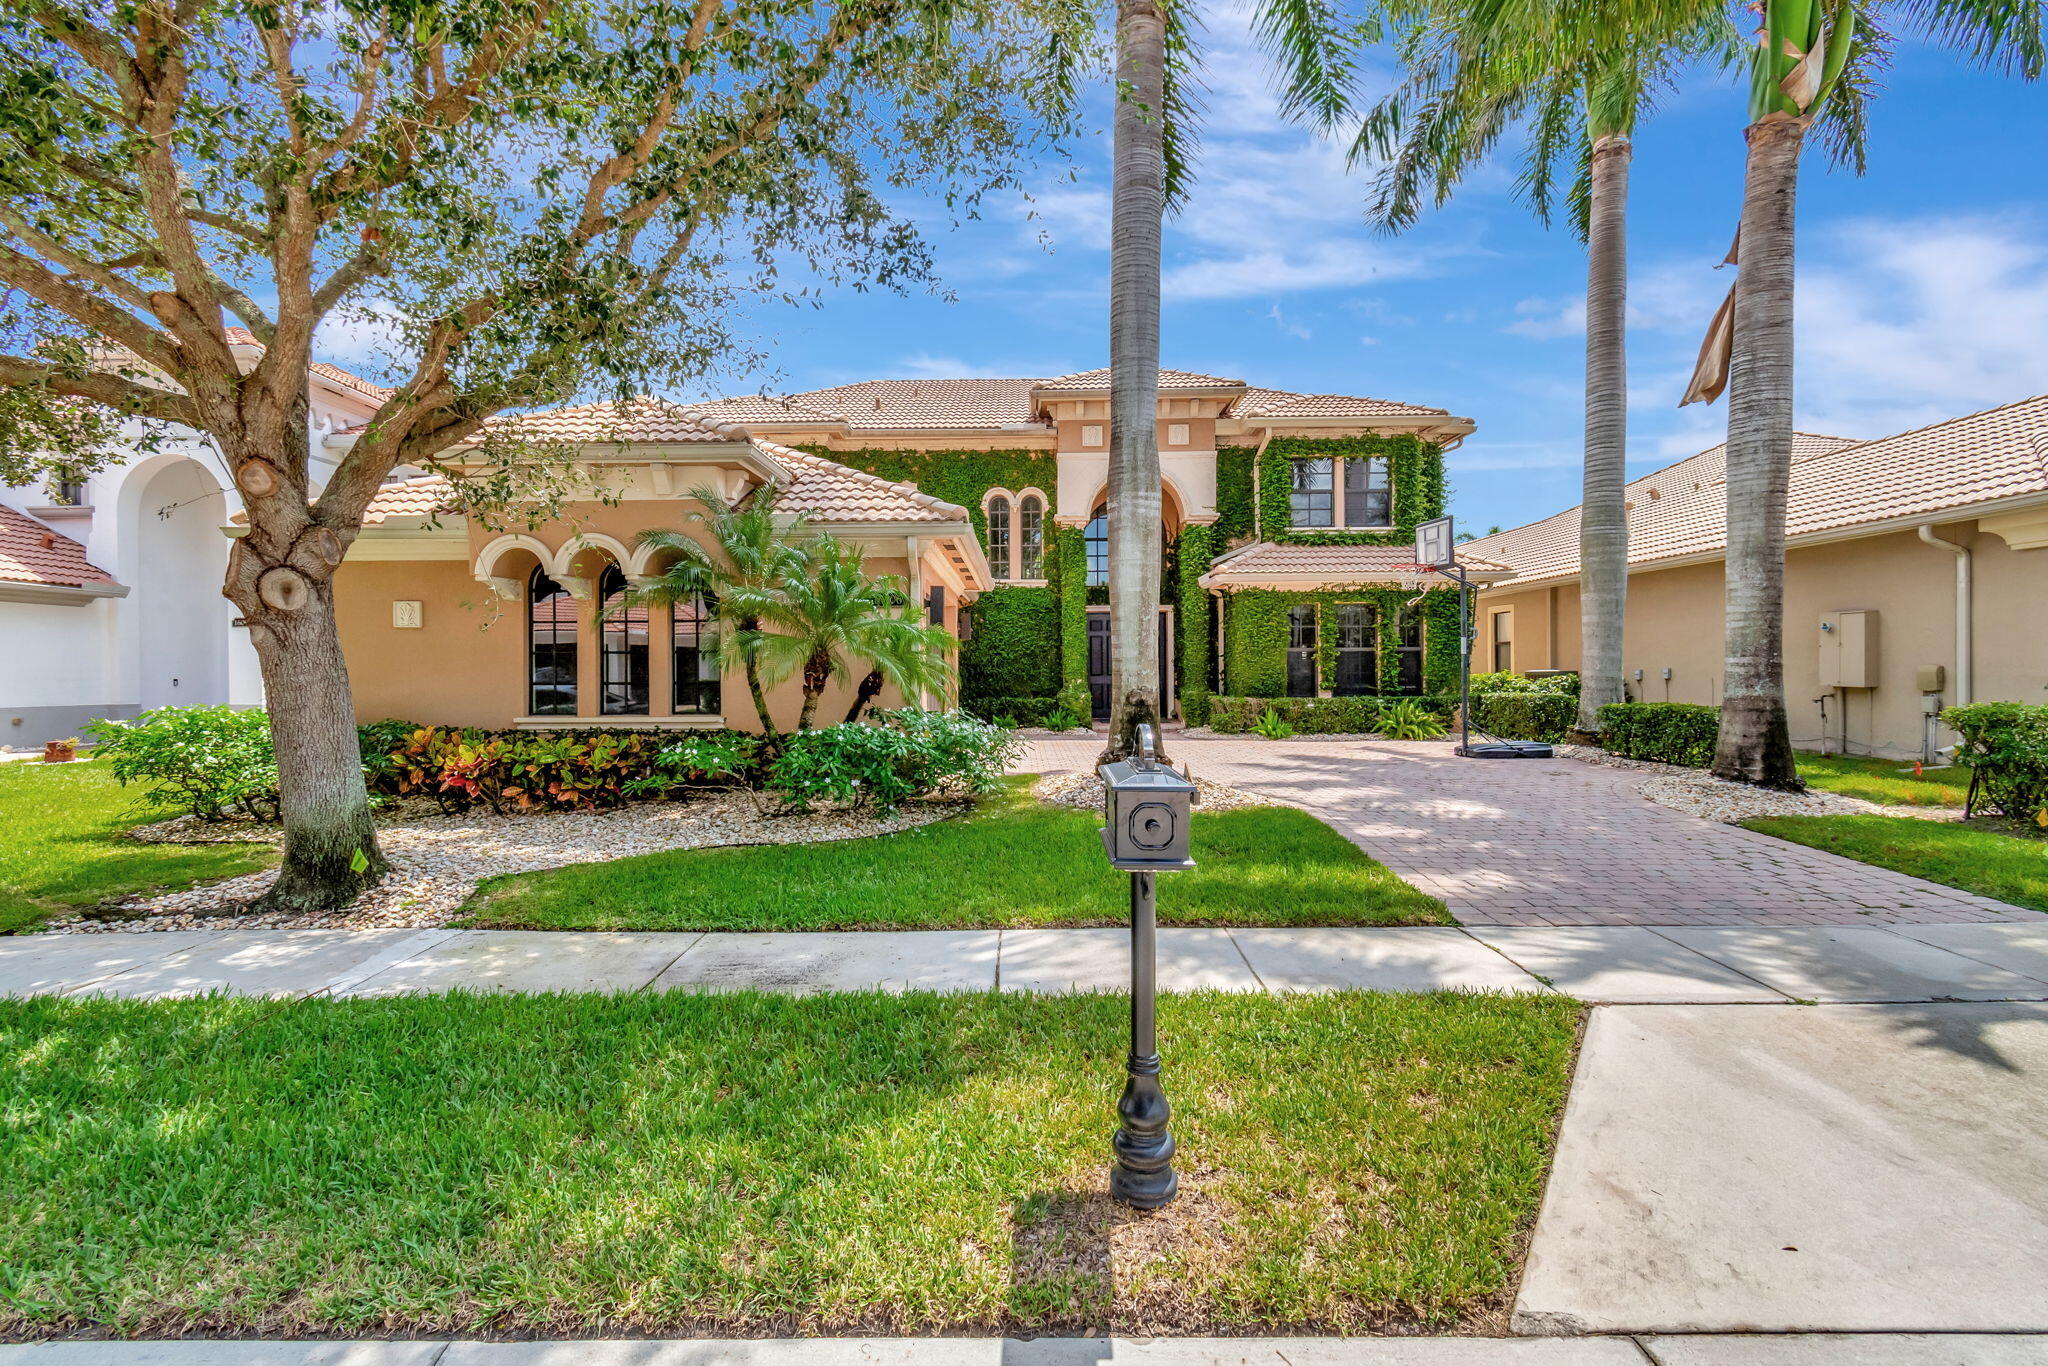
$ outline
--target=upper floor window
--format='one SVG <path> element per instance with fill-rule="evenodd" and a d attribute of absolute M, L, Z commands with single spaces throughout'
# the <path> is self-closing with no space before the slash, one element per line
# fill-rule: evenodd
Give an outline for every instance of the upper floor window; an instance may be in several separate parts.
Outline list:
<path fill-rule="evenodd" d="M 1344 514 L 1346 526 L 1371 528 L 1391 526 L 1391 494 L 1384 457 L 1353 457 L 1343 459 L 1345 496 Z"/>
<path fill-rule="evenodd" d="M 987 529 L 987 554 L 993 577 L 999 580 L 1007 580 L 1013 577 L 1011 571 L 1011 501 L 1006 493 L 997 492 L 991 495 L 985 506 Z"/>
<path fill-rule="evenodd" d="M 1027 581 L 1043 578 L 1044 541 L 1044 499 L 1036 493 L 1025 493 L 1018 502 L 1018 532 L 1019 536 L 1018 577 Z"/>
<path fill-rule="evenodd" d="M 577 714 L 577 656 L 581 604 L 543 570 L 536 567 L 528 581 L 529 652 L 529 716 L 573 716 Z"/>
<path fill-rule="evenodd" d="M 1326 458 L 1293 459 L 1291 466 L 1290 525 L 1298 527 L 1331 527 L 1334 523 L 1333 462 Z"/>

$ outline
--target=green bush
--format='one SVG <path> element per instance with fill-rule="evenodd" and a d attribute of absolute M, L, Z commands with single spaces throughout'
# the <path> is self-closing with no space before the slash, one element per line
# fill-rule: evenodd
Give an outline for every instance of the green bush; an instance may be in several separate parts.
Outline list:
<path fill-rule="evenodd" d="M 1249 734 L 1264 713 L 1271 708 L 1299 734 L 1378 734 L 1382 709 L 1408 701 L 1440 722 L 1448 719 L 1456 703 L 1454 698 L 1423 696 L 1410 698 L 1365 696 L 1321 698 L 1271 698 L 1216 695 L 1208 698 L 1208 726 L 1222 734 Z"/>
<path fill-rule="evenodd" d="M 1958 732 L 1957 761 L 1973 770 L 1977 803 L 2013 818 L 2036 816 L 2048 807 L 2048 707 L 2012 702 L 1990 702 L 1943 709 L 1940 720 Z"/>
<path fill-rule="evenodd" d="M 676 798 L 696 788 L 745 786 L 758 779 L 764 743 L 760 735 L 734 731 L 716 731 L 688 736 L 667 743 L 655 754 L 649 774 L 627 778 L 621 786 L 629 797 Z"/>
<path fill-rule="evenodd" d="M 770 766 L 765 785 L 788 806 L 801 812 L 818 800 L 836 801 L 858 809 L 894 810 L 902 801 L 950 787 L 980 796 L 996 789 L 1008 763 L 1022 750 L 1014 732 L 960 713 L 907 710 L 877 713 L 873 724 L 847 723 L 790 735 Z"/>
<path fill-rule="evenodd" d="M 142 801 L 153 808 L 192 813 L 206 821 L 221 821 L 236 813 L 259 819 L 277 818 L 277 772 L 266 711 L 222 706 L 160 707 L 128 721 L 101 719 L 85 728 L 95 741 L 95 757 L 109 760 L 114 777 L 123 785 L 143 782 Z"/>
<path fill-rule="evenodd" d="M 499 813 L 540 808 L 589 809 L 616 806 L 629 798 L 628 782 L 651 775 L 667 737 L 640 731 L 578 731 L 536 732 L 420 727 L 391 753 L 391 791 L 430 796 L 452 811 L 482 804 Z"/>
<path fill-rule="evenodd" d="M 1603 706 L 1600 711 L 1603 748 L 1622 757 L 1703 768 L 1712 762 L 1718 734 L 1719 708 L 1683 703 L 1622 703 Z"/>
<path fill-rule="evenodd" d="M 1014 725 L 1035 727 L 1044 726 L 1052 715 L 1060 709 L 1060 698 L 1053 696 L 963 696 L 959 709 L 969 715 L 990 722 L 1006 721 Z"/>
<path fill-rule="evenodd" d="M 1475 728 L 1503 739 L 1554 742 L 1562 740 L 1576 717 L 1578 701 L 1574 696 L 1553 691 L 1496 691 L 1482 694 L 1475 692 L 1472 698 L 1472 723 Z"/>
<path fill-rule="evenodd" d="M 357 729 L 359 753 L 367 786 L 373 792 L 395 792 L 397 769 L 393 756 L 396 751 L 404 747 L 414 733 L 424 728 L 420 723 L 396 719 L 358 724 Z"/>
<path fill-rule="evenodd" d="M 1179 697 L 1181 718 L 1187 726 L 1204 726 L 1209 724 L 1213 694 L 1206 688 L 1191 687 L 1183 689 Z"/>
<path fill-rule="evenodd" d="M 1399 699 L 1383 705 L 1378 718 L 1376 729 L 1384 738 L 1394 740 L 1431 740 L 1441 738 L 1447 729 L 1441 719 L 1415 699 Z"/>
<path fill-rule="evenodd" d="M 1292 725 L 1274 708 L 1268 707 L 1262 713 L 1252 727 L 1250 733 L 1269 740 L 1278 740 L 1290 738 L 1296 733 Z"/>

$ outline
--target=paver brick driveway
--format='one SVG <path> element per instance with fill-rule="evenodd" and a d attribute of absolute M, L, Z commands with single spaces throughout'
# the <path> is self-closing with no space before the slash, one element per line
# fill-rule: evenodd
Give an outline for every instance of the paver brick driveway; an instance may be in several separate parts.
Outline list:
<path fill-rule="evenodd" d="M 1568 760 L 1470 760 L 1456 758 L 1445 743 L 1191 739 L 1168 736 L 1171 758 L 1198 776 L 1270 795 L 1311 811 L 1420 888 L 1442 898 L 1459 923 L 1480 925 L 1822 925 L 2041 920 L 2035 912 L 1652 804 L 1634 791 L 1643 774 Z M 1101 751 L 1100 738 L 1032 741 L 1021 767 L 1037 773 L 1086 769 Z"/>

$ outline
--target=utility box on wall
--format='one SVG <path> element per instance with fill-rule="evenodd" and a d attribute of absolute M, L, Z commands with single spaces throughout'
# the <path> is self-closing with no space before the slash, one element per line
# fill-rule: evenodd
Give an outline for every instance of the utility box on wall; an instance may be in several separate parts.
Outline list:
<path fill-rule="evenodd" d="M 1855 609 L 1825 613 L 1820 622 L 1818 681 L 1824 687 L 1861 689 L 1878 687 L 1878 612 L 1874 609 Z"/>

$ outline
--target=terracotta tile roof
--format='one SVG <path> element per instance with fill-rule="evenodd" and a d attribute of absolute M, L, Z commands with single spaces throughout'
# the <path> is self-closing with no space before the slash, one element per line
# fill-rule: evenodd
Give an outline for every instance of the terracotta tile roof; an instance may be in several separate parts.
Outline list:
<path fill-rule="evenodd" d="M 115 579 L 88 561 L 83 544 L 6 505 L 0 503 L 0 581 L 62 587 L 115 586 Z"/>
<path fill-rule="evenodd" d="M 374 399 L 381 403 L 388 400 L 393 390 L 357 376 L 330 363 L 317 361 L 309 364 L 309 370 L 326 378 L 344 387 Z"/>
<path fill-rule="evenodd" d="M 1242 379 L 1220 377 L 1172 369 L 1162 368 L 1159 372 L 1159 389 L 1202 389 L 1243 388 L 1246 383 Z M 1083 390 L 1109 390 L 1111 370 L 1105 367 L 1036 382 L 1035 389 L 1052 391 Z"/>
<path fill-rule="evenodd" d="M 1325 394 L 1302 394 L 1261 388 L 1248 390 L 1231 405 L 1228 415 L 1239 418 L 1260 417 L 1286 417 L 1351 419 L 1402 416 L 1444 417 L 1449 415 L 1446 409 L 1368 397 Z"/>
<path fill-rule="evenodd" d="M 2032 494 L 2048 495 L 2048 396 L 2041 396 L 1871 441 L 1803 434 L 1796 436 L 1787 510 L 1787 535 L 1796 538 L 1919 517 L 1966 517 L 1977 505 Z M 1725 549 L 1725 446 L 1718 446 L 1629 483 L 1629 562 L 1634 565 L 1712 554 Z M 1574 507 L 1545 519 L 1469 543 L 1470 549 L 1513 565 L 1522 582 L 1577 576 L 1580 508 Z"/>
<path fill-rule="evenodd" d="M 455 502 L 449 481 L 441 475 L 427 475 L 383 484 L 367 506 L 362 524 L 368 526 L 381 524 L 392 516 L 431 516 L 455 511 Z"/>
<path fill-rule="evenodd" d="M 913 483 L 897 483 L 776 443 L 757 438 L 752 444 L 787 469 L 791 476 L 777 505 L 781 510 L 806 513 L 814 520 L 825 523 L 921 522 L 937 524 L 969 522 L 968 510 L 918 491 Z"/>
<path fill-rule="evenodd" d="M 665 399 L 642 395 L 618 404 L 610 401 L 494 417 L 484 425 L 489 429 L 514 432 L 530 439 L 629 444 L 668 444 L 702 442 L 732 442 L 741 439 L 720 429 Z"/>
<path fill-rule="evenodd" d="M 971 379 L 875 380 L 790 395 L 791 402 L 843 419 L 852 429 L 941 428 L 964 430 L 992 430 L 1045 427 L 1036 417 L 1032 395 L 1035 379 Z"/>
<path fill-rule="evenodd" d="M 803 406 L 786 397 L 754 394 L 731 397 L 685 405 L 683 410 L 713 425 L 758 423 L 837 424 L 844 420 L 839 415 Z"/>
<path fill-rule="evenodd" d="M 1282 577 L 1312 576 L 1335 585 L 1413 579 L 1421 572 L 1415 569 L 1413 544 L 1386 546 L 1318 545 L 1261 541 L 1219 558 L 1199 580 L 1204 586 L 1225 587 Z M 1476 573 L 1507 573 L 1505 566 L 1461 554 L 1461 562 Z"/>

